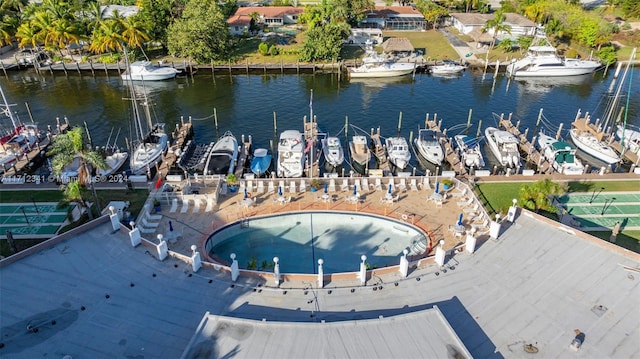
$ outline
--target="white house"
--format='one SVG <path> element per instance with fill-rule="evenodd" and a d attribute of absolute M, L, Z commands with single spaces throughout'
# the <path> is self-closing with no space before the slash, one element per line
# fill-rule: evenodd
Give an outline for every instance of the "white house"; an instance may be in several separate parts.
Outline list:
<path fill-rule="evenodd" d="M 460 33 L 472 36 L 477 41 L 485 40 L 486 34 L 482 36 L 482 29 L 487 21 L 493 19 L 495 14 L 465 13 L 450 13 L 450 20 L 451 26 L 455 27 Z M 511 35 L 504 33 L 498 33 L 496 38 L 516 38 L 522 36 L 535 36 L 536 24 L 532 21 L 521 15 L 513 13 L 505 13 L 505 19 L 504 23 L 511 26 Z M 493 35 L 490 32 L 489 36 Z"/>
<path fill-rule="evenodd" d="M 248 34 L 251 22 L 251 17 L 247 15 L 232 15 L 227 21 L 228 28 L 231 35 L 237 36 L 241 35 Z"/>
<path fill-rule="evenodd" d="M 304 8 L 300 7 L 282 6 L 260 6 L 256 7 L 241 7 L 235 12 L 234 16 L 250 16 L 255 13 L 259 15 L 258 16 L 256 25 L 262 25 L 268 27 L 277 27 L 297 23 L 299 15 L 304 12 Z"/>

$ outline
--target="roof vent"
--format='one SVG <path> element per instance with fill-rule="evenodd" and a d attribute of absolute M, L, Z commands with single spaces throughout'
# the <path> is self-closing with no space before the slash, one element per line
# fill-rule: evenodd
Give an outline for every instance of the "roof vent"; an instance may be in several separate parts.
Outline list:
<path fill-rule="evenodd" d="M 608 309 L 608 308 L 602 305 L 594 305 L 591 310 L 593 312 L 599 317 L 601 317 Z"/>

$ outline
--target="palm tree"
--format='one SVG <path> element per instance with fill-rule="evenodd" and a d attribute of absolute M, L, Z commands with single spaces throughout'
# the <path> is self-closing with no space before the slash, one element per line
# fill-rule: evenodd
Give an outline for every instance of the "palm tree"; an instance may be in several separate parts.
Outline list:
<path fill-rule="evenodd" d="M 78 171 L 78 177 L 76 181 L 70 181 L 65 188 L 65 196 L 79 201 L 80 204 L 86 207 L 85 202 L 82 196 L 82 188 L 86 188 L 87 184 L 92 183 L 89 166 L 98 169 L 103 169 L 107 167 L 104 158 L 97 152 L 92 150 L 85 143 L 84 133 L 82 127 L 76 127 L 66 133 L 57 135 L 54 140 L 47 155 L 53 155 L 52 166 L 53 175 L 60 176 L 66 167 L 72 163 L 77 158 L 79 158 L 80 164 Z M 92 185 L 94 200 L 98 201 L 94 186 Z M 89 217 L 92 219 L 91 209 L 89 207 Z"/>
<path fill-rule="evenodd" d="M 29 45 L 30 45 L 34 48 L 37 48 L 39 44 L 38 35 L 40 30 L 30 25 L 28 21 L 20 25 L 17 30 L 15 35 L 18 40 L 19 47 L 23 47 Z"/>
<path fill-rule="evenodd" d="M 87 197 L 87 189 L 81 185 L 78 181 L 72 181 L 63 186 L 63 200 L 57 206 L 62 206 L 67 205 L 72 202 L 74 202 L 84 209 L 86 209 L 90 220 L 93 220 L 93 214 L 91 209 L 85 198 Z"/>
<path fill-rule="evenodd" d="M 121 34 L 122 30 L 119 22 L 110 19 L 102 22 L 97 30 L 94 30 L 90 47 L 90 50 L 96 53 L 101 53 L 110 52 L 116 50 L 121 50 L 122 48 L 121 44 L 124 40 Z"/>
<path fill-rule="evenodd" d="M 52 23 L 47 32 L 46 37 L 48 41 L 44 41 L 54 44 L 60 52 L 60 55 L 63 56 L 62 49 L 68 47 L 66 46 L 72 43 L 78 43 L 80 39 L 80 35 L 77 26 L 73 23 L 66 19 L 57 19 Z"/>
<path fill-rule="evenodd" d="M 124 29 L 121 34 L 124 41 L 131 47 L 138 47 L 142 48 L 142 45 L 146 42 L 150 40 L 150 36 L 145 32 L 144 24 L 140 21 L 134 16 L 130 16 L 121 22 Z"/>
<path fill-rule="evenodd" d="M 492 42 L 490 48 L 494 47 L 495 43 L 498 33 L 506 33 L 511 34 L 511 26 L 505 23 L 506 18 L 505 14 L 501 11 L 497 11 L 492 19 L 486 21 L 486 22 L 482 29 L 483 33 L 491 31 L 492 33 Z"/>
<path fill-rule="evenodd" d="M 557 207 L 553 206 L 550 198 L 564 194 L 566 191 L 564 187 L 558 183 L 554 182 L 549 179 L 545 179 L 536 182 L 530 185 L 525 185 L 520 188 L 520 197 L 518 201 L 518 204 L 523 207 L 537 212 L 541 210 L 549 212 L 553 212 L 557 211 Z"/>
<path fill-rule="evenodd" d="M 3 16 L 0 12 L 0 46 L 9 45 L 13 42 L 15 34 L 19 25 L 20 25 L 19 19 L 15 16 L 5 15 Z"/>

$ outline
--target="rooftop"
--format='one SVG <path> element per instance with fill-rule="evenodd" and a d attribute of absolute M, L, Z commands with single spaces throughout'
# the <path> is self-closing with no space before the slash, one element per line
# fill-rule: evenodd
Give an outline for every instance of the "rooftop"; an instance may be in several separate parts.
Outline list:
<path fill-rule="evenodd" d="M 318 289 L 314 283 L 287 281 L 276 287 L 258 277 L 242 276 L 234 283 L 228 273 L 204 267 L 194 274 L 190 265 L 172 256 L 160 262 L 148 246 L 132 247 L 126 232 L 112 232 L 110 224 L 103 223 L 15 261 L 11 257 L 0 262 L 0 353 L 3 358 L 62 356 L 102 358 L 123 357 L 170 357 L 201 358 L 231 356 L 239 358 L 299 357 L 302 352 L 309 357 L 384 357 L 399 356 L 446 357 L 452 348 L 468 357 L 523 357 L 526 349 L 535 347 L 540 358 L 576 356 L 570 346 L 577 330 L 585 336 L 578 355 L 584 358 L 634 358 L 640 350 L 640 312 L 636 309 L 640 294 L 640 256 L 523 210 L 513 224 L 504 221 L 502 233 L 497 240 L 483 240 L 475 253 L 449 251 L 442 269 L 432 262 L 411 270 L 407 279 L 396 272 L 371 277 L 363 287 L 351 282 L 334 281 Z M 224 199 L 215 214 L 201 214 L 210 219 L 185 223 L 196 230 L 209 233 L 212 220 L 233 219 L 239 212 L 236 195 Z M 425 191 L 406 193 L 406 202 L 422 203 L 426 216 L 419 218 L 440 227 L 436 213 L 451 212 L 445 221 L 455 221 L 459 208 L 434 209 L 423 204 Z M 170 249 L 182 250 L 187 241 L 170 244 Z M 292 202 L 290 210 L 304 209 L 303 202 Z M 201 217 L 190 212 L 189 217 Z"/>

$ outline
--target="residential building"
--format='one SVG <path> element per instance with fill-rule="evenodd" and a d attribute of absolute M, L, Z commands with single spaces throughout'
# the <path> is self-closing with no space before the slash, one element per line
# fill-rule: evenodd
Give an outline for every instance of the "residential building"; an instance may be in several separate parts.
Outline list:
<path fill-rule="evenodd" d="M 254 13 L 258 15 L 256 23 L 257 26 L 268 27 L 278 27 L 297 23 L 299 15 L 304 12 L 304 8 L 300 7 L 282 6 L 260 6 L 256 7 L 240 7 L 235 13 L 233 17 L 242 16 L 250 16 Z"/>
<path fill-rule="evenodd" d="M 492 31 L 483 33 L 482 29 L 485 25 L 487 21 L 493 19 L 496 14 L 466 13 L 450 13 L 450 25 L 457 29 L 461 33 L 473 37 L 475 41 L 482 42 L 490 42 L 493 35 Z M 511 34 L 500 32 L 496 35 L 497 39 L 510 38 L 516 38 L 522 36 L 534 36 L 536 31 L 536 24 L 532 21 L 521 15 L 513 13 L 504 13 L 506 18 L 504 23 L 511 26 Z"/>

